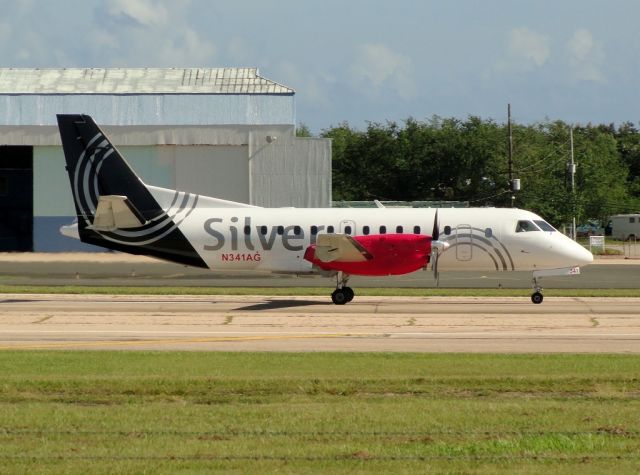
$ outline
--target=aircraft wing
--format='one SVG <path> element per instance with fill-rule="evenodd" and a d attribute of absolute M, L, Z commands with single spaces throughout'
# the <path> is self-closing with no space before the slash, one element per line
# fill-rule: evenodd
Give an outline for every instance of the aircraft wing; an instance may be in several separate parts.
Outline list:
<path fill-rule="evenodd" d="M 327 234 L 318 234 L 316 240 L 315 255 L 320 261 L 325 262 L 341 261 L 342 262 L 362 262 L 373 259 L 373 255 L 361 244 L 355 240 L 352 236 L 345 234 L 336 234 L 331 233 Z"/>

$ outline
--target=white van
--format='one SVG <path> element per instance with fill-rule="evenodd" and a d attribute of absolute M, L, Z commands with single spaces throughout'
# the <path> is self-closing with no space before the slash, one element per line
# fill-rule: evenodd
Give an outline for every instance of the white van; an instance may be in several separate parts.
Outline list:
<path fill-rule="evenodd" d="M 635 213 L 633 214 L 620 214 L 611 216 L 612 238 L 615 239 L 625 240 L 632 239 L 640 239 L 640 213 Z"/>

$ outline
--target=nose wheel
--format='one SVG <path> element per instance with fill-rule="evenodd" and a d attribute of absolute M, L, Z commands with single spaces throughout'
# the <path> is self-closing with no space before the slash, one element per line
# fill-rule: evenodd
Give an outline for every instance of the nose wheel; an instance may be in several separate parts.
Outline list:
<path fill-rule="evenodd" d="M 538 280 L 535 276 L 533 279 L 533 284 L 532 282 L 534 292 L 532 293 L 531 298 L 532 303 L 536 304 L 540 304 L 542 303 L 544 298 L 542 292 L 543 288 L 539 285 Z"/>

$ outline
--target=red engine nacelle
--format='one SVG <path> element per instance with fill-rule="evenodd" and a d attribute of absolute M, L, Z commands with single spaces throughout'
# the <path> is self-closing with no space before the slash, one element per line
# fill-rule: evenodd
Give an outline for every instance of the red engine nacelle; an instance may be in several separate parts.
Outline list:
<path fill-rule="evenodd" d="M 372 258 L 365 261 L 352 262 L 339 260 L 328 262 L 324 262 L 316 258 L 315 252 L 316 244 L 307 247 L 304 258 L 325 271 L 341 271 L 353 275 L 377 276 L 390 275 L 400 275 L 416 271 L 424 267 L 428 264 L 431 251 L 432 236 L 407 234 L 386 234 L 382 235 L 354 236 L 352 237 L 371 254 Z"/>

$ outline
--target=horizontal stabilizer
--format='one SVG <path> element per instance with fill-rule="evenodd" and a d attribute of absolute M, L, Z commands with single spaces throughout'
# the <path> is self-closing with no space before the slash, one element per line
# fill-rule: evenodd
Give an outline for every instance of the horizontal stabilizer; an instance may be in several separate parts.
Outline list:
<path fill-rule="evenodd" d="M 93 222 L 89 229 L 100 231 L 111 231 L 117 229 L 135 228 L 144 225 L 145 221 L 140 212 L 137 210 L 126 196 L 114 195 L 105 195 L 99 197 L 99 201 Z"/>
<path fill-rule="evenodd" d="M 330 234 L 318 234 L 315 249 L 315 254 L 316 258 L 323 262 L 331 262 L 335 261 L 346 262 L 361 262 L 369 260 L 374 257 L 359 243 L 355 239 L 349 235 L 343 234 Z"/>
<path fill-rule="evenodd" d="M 77 239 L 80 239 L 78 228 L 78 224 L 77 222 L 69 225 L 64 225 L 60 227 L 60 233 L 65 236 Z"/>

